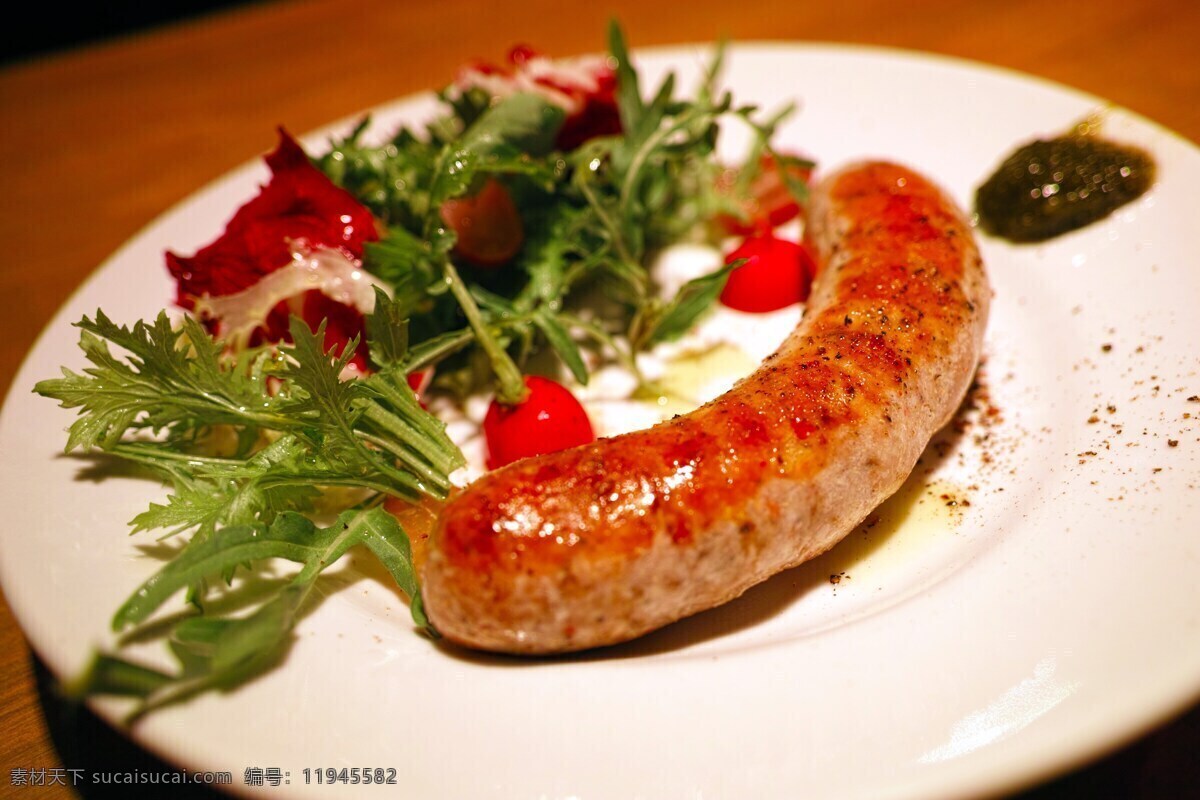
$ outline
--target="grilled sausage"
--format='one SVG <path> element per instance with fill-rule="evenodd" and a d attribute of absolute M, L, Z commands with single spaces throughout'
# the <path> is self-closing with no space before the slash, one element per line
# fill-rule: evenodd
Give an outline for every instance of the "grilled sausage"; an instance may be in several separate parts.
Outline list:
<path fill-rule="evenodd" d="M 564 652 L 620 642 L 731 599 L 769 576 L 817 556 L 833 546 L 904 482 L 932 435 L 949 420 L 964 397 L 979 359 L 991 292 L 970 227 L 954 203 L 926 179 L 899 165 L 871 162 L 842 169 L 814 189 L 808 234 L 822 265 L 804 318 L 775 354 L 723 396 L 687 414 L 644 430 L 512 464 L 484 476 L 451 500 L 440 514 L 423 574 L 426 611 L 445 638 L 474 648 L 528 654 Z"/>

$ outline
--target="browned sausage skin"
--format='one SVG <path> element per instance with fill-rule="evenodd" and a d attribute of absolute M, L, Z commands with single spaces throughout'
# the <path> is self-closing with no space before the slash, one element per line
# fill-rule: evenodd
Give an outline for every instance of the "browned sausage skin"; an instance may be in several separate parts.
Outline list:
<path fill-rule="evenodd" d="M 725 395 L 690 413 L 645 430 L 513 464 L 482 477 L 449 502 L 441 514 L 424 570 L 424 601 L 432 622 L 448 639 L 474 648 L 515 653 L 564 652 L 620 642 L 733 598 L 772 574 L 817 556 L 835 544 L 905 480 L 932 434 L 950 418 L 968 388 L 981 350 L 990 292 L 970 227 L 952 201 L 926 179 L 898 165 L 872 162 L 846 168 L 826 179 L 814 192 L 809 234 L 822 265 L 805 317 L 779 350 Z"/>

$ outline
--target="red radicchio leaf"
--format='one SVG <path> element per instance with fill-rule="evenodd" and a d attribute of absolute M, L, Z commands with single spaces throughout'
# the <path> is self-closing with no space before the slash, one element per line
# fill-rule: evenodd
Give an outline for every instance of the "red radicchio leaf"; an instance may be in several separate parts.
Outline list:
<path fill-rule="evenodd" d="M 462 69 L 457 82 L 462 89 L 475 84 L 472 73 L 509 84 L 513 88 L 523 88 L 520 81 L 525 80 L 550 89 L 566 98 L 568 114 L 556 138 L 556 148 L 570 150 L 597 136 L 619 134 L 622 130 L 615 95 L 617 80 L 615 72 L 606 62 L 598 61 L 584 68 L 576 64 L 566 70 L 560 69 L 561 62 L 551 62 L 529 45 L 513 46 L 508 55 L 508 65 L 500 66 L 479 60 L 471 62 Z M 589 77 L 581 82 L 578 72 L 585 68 Z"/>
<path fill-rule="evenodd" d="M 242 206 L 227 223 L 224 235 L 189 258 L 166 252 L 167 269 L 177 282 L 177 304 L 191 311 L 197 298 L 205 295 L 220 296 L 237 293 L 255 284 L 261 277 L 289 264 L 293 258 L 289 240 L 304 240 L 310 246 L 336 248 L 357 259 L 362 259 L 364 243 L 380 238 L 372 214 L 348 192 L 336 186 L 310 162 L 304 151 L 282 127 L 278 147 L 264 158 L 273 173 L 268 183 L 260 187 L 259 195 Z M 298 307 L 306 323 L 315 328 L 323 318 L 329 318 L 325 347 L 340 347 L 353 337 L 364 335 L 362 318 L 358 310 L 329 299 L 318 292 L 310 292 L 293 303 L 280 302 L 270 313 L 254 343 L 287 340 L 287 316 Z M 354 359 L 359 367 L 366 367 L 366 346 L 364 341 Z"/>
<path fill-rule="evenodd" d="M 582 105 L 578 111 L 565 119 L 556 138 L 556 146 L 563 151 L 573 150 L 588 140 L 601 136 L 620 134 L 622 130 L 619 112 L 616 102 L 615 93 L 617 81 L 615 73 L 611 68 L 595 72 L 598 87 L 595 91 L 579 95 Z M 549 85 L 554 86 L 550 81 L 546 81 Z"/>

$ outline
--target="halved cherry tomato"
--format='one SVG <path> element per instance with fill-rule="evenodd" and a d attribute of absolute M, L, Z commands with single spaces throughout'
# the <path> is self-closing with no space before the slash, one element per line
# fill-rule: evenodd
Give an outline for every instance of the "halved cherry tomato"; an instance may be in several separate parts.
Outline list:
<path fill-rule="evenodd" d="M 720 296 L 720 301 L 729 308 L 749 312 L 765 312 L 774 311 L 807 299 L 816 270 L 815 264 L 805 248 L 797 243 L 777 238 L 769 234 L 749 237 L 726 257 L 726 264 L 744 258 L 748 261 L 732 271 Z"/>
<path fill-rule="evenodd" d="M 461 258 L 479 267 L 494 267 L 511 260 L 519 251 L 524 239 L 522 222 L 512 196 L 500 181 L 488 179 L 477 194 L 444 202 L 440 210 L 443 221 L 454 230 L 457 236 L 455 251 Z"/>
<path fill-rule="evenodd" d="M 730 215 L 719 215 L 718 221 L 728 233 L 739 235 L 747 235 L 767 232 L 791 220 L 800 214 L 801 208 L 787 188 L 775 158 L 769 154 L 763 154 L 760 159 L 758 173 L 751 183 L 746 197 L 736 199 L 742 211 L 743 219 Z M 733 193 L 736 185 L 737 169 L 727 169 L 718 180 L 718 189 L 727 193 Z M 812 169 L 793 166 L 789 168 L 790 175 L 807 183 L 811 175 Z"/>
<path fill-rule="evenodd" d="M 504 405 L 493 399 L 484 419 L 483 430 L 488 451 L 487 465 L 490 470 L 523 458 L 549 453 L 594 441 L 595 435 L 586 411 L 570 391 L 553 380 L 537 376 L 527 376 L 525 380 L 529 392 L 525 400 L 515 405 Z"/>

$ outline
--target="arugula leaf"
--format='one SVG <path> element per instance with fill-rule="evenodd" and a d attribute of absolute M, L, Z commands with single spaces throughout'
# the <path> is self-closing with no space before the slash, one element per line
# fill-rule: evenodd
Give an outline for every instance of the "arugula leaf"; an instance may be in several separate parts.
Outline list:
<path fill-rule="evenodd" d="M 355 440 L 354 425 L 361 409 L 354 401 L 356 386 L 340 377 L 349 364 L 358 346 L 358 339 L 354 338 L 343 347 L 342 353 L 331 360 L 324 352 L 324 336 L 327 321 L 323 320 L 315 332 L 302 320 L 293 316 L 288 327 L 294 344 L 289 350 L 291 357 L 280 374 L 288 380 L 290 394 L 283 402 L 283 410 L 290 415 L 322 420 L 320 433 L 303 431 L 301 435 L 320 436 L 322 441 L 313 444 L 325 445 L 335 459 L 351 457 L 350 453 L 360 451 L 361 445 Z"/>
<path fill-rule="evenodd" d="M 301 564 L 301 569 L 285 586 L 242 617 L 191 616 L 172 626 L 171 647 L 181 665 L 176 675 L 151 669 L 111 654 L 98 654 L 89 669 L 71 687 L 76 694 L 117 694 L 141 699 L 132 717 L 211 689 L 230 689 L 280 660 L 292 640 L 292 630 L 321 572 L 353 547 L 361 544 L 377 555 L 412 601 L 414 619 L 420 627 L 429 627 L 421 608 L 409 541 L 396 519 L 380 507 L 343 512 L 332 526 L 319 528 L 302 515 L 289 512 L 279 515 L 273 524 L 225 527 L 198 546 L 191 546 L 142 585 L 117 612 L 113 620 L 114 631 L 144 622 L 172 595 L 200 581 L 222 576 L 245 564 L 279 557 Z"/>
<path fill-rule="evenodd" d="M 394 226 L 389 228 L 380 241 L 366 243 L 364 265 L 370 271 L 389 284 L 396 302 L 400 305 L 402 318 L 422 310 L 428 301 L 427 295 L 436 293 L 435 284 L 438 278 L 433 262 L 444 255 L 453 245 L 453 240 L 445 241 L 440 239 L 431 243 L 419 238 L 404 228 Z"/>
<path fill-rule="evenodd" d="M 327 564 L 341 556 L 353 541 L 346 538 L 344 531 L 348 529 L 347 518 L 339 518 L 340 524 L 319 531 L 309 519 L 299 514 L 285 511 L 269 527 L 246 525 L 225 528 L 198 545 L 191 547 L 149 579 L 122 606 L 113 617 L 113 629 L 117 631 L 142 622 L 175 593 L 206 578 L 223 575 L 229 570 L 252 561 L 270 558 L 281 558 L 307 565 L 323 560 Z"/>
<path fill-rule="evenodd" d="M 382 366 L 391 366 L 402 362 L 408 351 L 408 321 L 399 302 L 393 300 L 377 285 L 374 289 L 375 297 L 375 305 L 373 311 L 366 318 L 366 327 L 369 351 L 374 362 Z"/>
<path fill-rule="evenodd" d="M 548 190 L 552 188 L 555 176 L 553 167 L 534 155 L 546 155 L 564 119 L 564 111 L 538 95 L 521 92 L 506 97 L 483 112 L 458 140 L 447 143 L 439 155 L 430 188 L 430 218 L 426 225 L 427 234 L 440 222 L 439 208 L 444 201 L 467 194 L 478 174 L 518 174 L 527 176 Z"/>
<path fill-rule="evenodd" d="M 617 64 L 617 85 L 615 95 L 623 130 L 627 132 L 637 130 L 640 123 L 643 106 L 641 98 L 638 76 L 632 65 L 622 30 L 614 19 L 609 26 L 609 50 Z"/>
<path fill-rule="evenodd" d="M 671 301 L 655 311 L 649 324 L 645 325 L 645 335 L 635 342 L 635 346 L 648 347 L 660 342 L 675 340 L 691 329 L 696 320 L 711 307 L 723 289 L 731 271 L 745 262 L 745 259 L 737 259 L 708 274 L 692 279 L 682 286 Z"/>
<path fill-rule="evenodd" d="M 198 539 L 204 539 L 222 525 L 250 524 L 258 521 L 269 522 L 280 512 L 288 510 L 310 511 L 321 494 L 314 485 L 276 486 L 262 486 L 262 472 L 257 479 L 244 479 L 239 481 L 195 480 L 188 485 L 178 487 L 165 504 L 150 503 L 150 508 L 131 519 L 131 533 L 167 528 L 166 536 L 175 536 L 195 528 Z"/>
<path fill-rule="evenodd" d="M 529 233 L 518 267 L 526 274 L 526 282 L 514 299 L 513 306 L 520 310 L 528 310 L 536 304 L 559 305 L 573 282 L 568 278 L 568 260 L 574 255 L 580 255 L 586 247 L 587 210 L 565 203 L 548 208 L 536 210 L 526 222 Z"/>
<path fill-rule="evenodd" d="M 533 324 L 542 332 L 548 342 L 579 383 L 587 386 L 588 378 L 588 372 L 579 348 L 570 335 L 566 327 L 551 313 L 543 308 L 538 310 L 532 317 Z"/>
<path fill-rule="evenodd" d="M 471 328 L 448 331 L 431 338 L 427 339 L 410 349 L 408 363 L 410 369 L 416 370 L 425 368 L 459 352 L 473 343 L 475 334 Z"/>
<path fill-rule="evenodd" d="M 814 167 L 813 161 L 780 153 L 767 145 L 767 149 L 779 167 L 779 172 L 787 189 L 797 203 L 806 206 L 809 198 L 809 188 L 806 182 L 795 175 L 793 169 L 810 169 Z"/>
<path fill-rule="evenodd" d="M 363 544 L 375 555 L 392 576 L 398 586 L 410 599 L 410 608 L 415 624 L 426 629 L 433 635 L 437 635 L 424 613 L 418 581 L 413 562 L 411 543 L 408 537 L 394 517 L 388 514 L 365 517 L 359 534 Z"/>
<path fill-rule="evenodd" d="M 497 382 L 497 395 L 503 402 L 516 403 L 523 399 L 527 391 L 522 375 L 503 345 L 489 327 L 488 322 L 449 256 L 447 243 L 453 244 L 453 235 L 442 220 L 440 210 L 445 201 L 467 194 L 479 175 L 504 173 L 522 176 L 549 192 L 553 188 L 558 168 L 532 154 L 547 151 L 563 120 L 564 112 L 540 96 L 529 93 L 517 93 L 501 100 L 479 115 L 458 139 L 442 145 L 428 188 L 429 204 L 420 233 L 427 239 L 441 244 L 428 258 L 474 334 L 475 344 L 487 355 Z"/>
<path fill-rule="evenodd" d="M 467 320 L 478 345 L 488 358 L 497 381 L 497 396 L 501 402 L 513 404 L 521 402 L 528 393 L 521 373 L 495 334 L 489 328 L 488 323 L 467 286 L 452 263 L 447 259 L 441 264 L 449 288 Z"/>
<path fill-rule="evenodd" d="M 563 314 L 602 290 L 611 300 L 594 320 L 606 335 L 626 339 L 634 350 L 678 335 L 720 291 L 702 283 L 670 302 L 660 300 L 647 266 L 649 255 L 665 245 L 696 235 L 715 214 L 739 214 L 735 196 L 716 190 L 719 166 L 713 158 L 721 121 L 727 117 L 743 120 L 755 131 L 755 150 L 740 174 L 749 181 L 781 121 L 793 110 L 789 106 L 758 122 L 754 107 L 738 106 L 717 86 L 725 48 L 719 46 L 692 98 L 680 98 L 675 76 L 669 73 L 647 98 L 620 28 L 614 21 L 608 31 L 616 76 L 615 97 L 622 133 L 594 137 L 567 153 L 552 152 L 553 141 L 563 122 L 562 111 L 538 95 L 524 92 L 494 99 L 479 90 L 442 92 L 449 113 L 426 126 L 425 140 L 404 129 L 384 148 L 364 148 L 360 129 L 319 162 L 329 174 L 375 208 L 379 187 L 402 186 L 409 198 L 401 213 L 385 217 L 391 226 L 382 242 L 367 245 L 366 267 L 392 284 L 399 318 L 407 318 L 414 365 L 437 365 L 436 386 L 463 392 L 492 388 L 503 402 L 520 401 L 525 390 L 519 366 L 542 343 L 555 351 L 578 380 L 586 375 L 585 364 L 565 331 Z M 484 175 L 499 175 L 518 202 L 526 241 L 511 266 L 484 273 L 457 263 L 454 233 L 440 217 L 441 203 L 477 189 Z M 789 190 L 801 198 L 804 183 L 784 171 Z M 398 206 L 395 198 L 382 206 Z"/>
<path fill-rule="evenodd" d="M 459 149 L 483 158 L 514 153 L 526 155 L 525 161 L 536 164 L 532 157 L 547 155 L 553 148 L 554 142 L 566 116 L 562 108 L 551 103 L 542 96 L 528 92 L 517 92 L 491 105 L 468 128 L 459 141 Z"/>
<path fill-rule="evenodd" d="M 412 227 L 423 221 L 431 206 L 427 187 L 436 165 L 436 152 L 423 140 L 404 128 L 398 131 L 391 141 L 379 146 L 366 145 L 361 141 L 369 123 L 369 118 L 365 118 L 346 139 L 331 141 L 331 150 L 314 162 L 335 184 L 348 190 L 386 224 Z"/>
<path fill-rule="evenodd" d="M 197 659 L 191 666 L 190 681 L 201 679 L 217 688 L 231 686 L 244 680 L 279 658 L 312 582 L 287 587 L 248 616 L 234 619 L 222 618 L 204 618 L 185 621 L 176 629 L 175 643 L 186 646 Z"/>
<path fill-rule="evenodd" d="M 103 653 L 94 653 L 89 664 L 79 676 L 65 685 L 65 692 L 68 696 L 79 697 L 96 694 L 144 698 L 169 685 L 174 678 L 170 674 L 134 663 Z"/>

